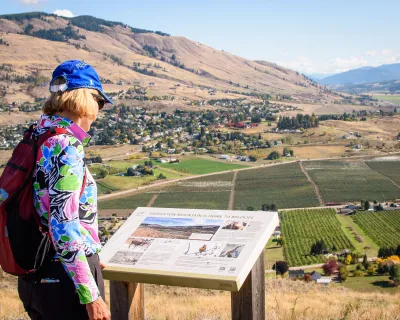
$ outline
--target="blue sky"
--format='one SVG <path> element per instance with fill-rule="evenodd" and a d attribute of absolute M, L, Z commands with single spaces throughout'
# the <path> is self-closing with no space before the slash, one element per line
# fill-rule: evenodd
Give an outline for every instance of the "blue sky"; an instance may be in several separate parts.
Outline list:
<path fill-rule="evenodd" d="M 307 73 L 331 73 L 344 71 L 361 66 L 400 62 L 400 47 L 398 40 L 400 1 L 396 0 L 301 0 L 204 0 L 200 1 L 166 0 L 127 1 L 83 0 L 56 1 L 52 0 L 0 0 L 0 13 L 14 13 L 38 10 L 48 12 L 59 10 L 67 10 L 74 15 L 91 15 L 110 20 L 123 22 L 135 27 L 168 32 L 175 36 L 183 36 L 246 58 L 270 61 Z"/>

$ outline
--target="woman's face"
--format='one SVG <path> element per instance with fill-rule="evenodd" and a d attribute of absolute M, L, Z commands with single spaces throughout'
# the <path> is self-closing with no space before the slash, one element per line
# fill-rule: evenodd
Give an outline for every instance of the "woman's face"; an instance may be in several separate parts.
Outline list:
<path fill-rule="evenodd" d="M 104 100 L 97 90 L 90 90 L 90 94 L 93 99 L 93 102 L 91 103 L 91 107 L 93 111 L 92 115 L 81 118 L 80 125 L 82 129 L 86 131 L 86 132 L 90 130 L 90 127 L 94 120 L 96 120 L 98 114 L 101 109 L 103 108 L 104 104 Z"/>

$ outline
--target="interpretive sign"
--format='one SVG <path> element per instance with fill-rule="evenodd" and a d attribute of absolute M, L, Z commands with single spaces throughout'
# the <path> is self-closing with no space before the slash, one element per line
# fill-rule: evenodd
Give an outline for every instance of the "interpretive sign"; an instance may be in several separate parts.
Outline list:
<path fill-rule="evenodd" d="M 137 208 L 123 225 L 107 243 L 100 254 L 102 262 L 107 265 L 103 272 L 106 279 L 112 280 L 203 288 L 233 291 L 239 290 L 265 246 L 279 222 L 277 212 L 253 211 L 234 211 L 212 210 L 158 208 Z"/>

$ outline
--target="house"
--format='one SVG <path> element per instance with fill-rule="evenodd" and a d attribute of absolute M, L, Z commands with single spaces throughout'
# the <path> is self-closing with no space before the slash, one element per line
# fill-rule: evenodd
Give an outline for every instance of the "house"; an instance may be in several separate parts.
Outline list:
<path fill-rule="evenodd" d="M 332 281 L 330 277 L 321 277 L 319 280 L 318 278 L 316 282 L 319 284 L 322 284 L 328 286 L 331 282 Z"/>
<path fill-rule="evenodd" d="M 281 235 L 281 231 L 277 230 L 273 232 L 273 236 L 280 236 Z"/>
<path fill-rule="evenodd" d="M 301 270 L 289 270 L 289 279 L 297 278 L 300 277 L 304 277 L 305 273 L 304 270 L 300 269 Z"/>
<path fill-rule="evenodd" d="M 221 155 L 219 158 L 219 159 L 224 160 L 228 160 L 231 158 L 227 155 Z"/>
<path fill-rule="evenodd" d="M 313 271 L 310 276 L 312 277 L 310 278 L 314 281 L 318 281 L 317 280 L 322 278 L 322 275 L 319 273 L 315 271 Z"/>
<path fill-rule="evenodd" d="M 345 214 L 350 214 L 354 211 L 352 209 L 346 208 L 341 208 L 340 211 L 340 213 Z"/>

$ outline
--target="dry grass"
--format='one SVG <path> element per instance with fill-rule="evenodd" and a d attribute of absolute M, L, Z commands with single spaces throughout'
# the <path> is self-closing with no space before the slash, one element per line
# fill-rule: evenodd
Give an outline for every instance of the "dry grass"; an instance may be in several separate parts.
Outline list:
<path fill-rule="evenodd" d="M 380 293 L 376 292 L 370 293 L 351 291 L 338 285 L 327 287 L 297 281 L 283 280 L 266 280 L 266 312 L 268 320 L 319 320 L 323 319 L 338 320 L 391 320 L 400 319 L 400 289 L 394 294 Z M 219 291 L 150 285 L 145 285 L 145 296 L 146 320 L 226 320 L 231 319 L 230 308 L 230 296 L 228 292 Z M 27 319 L 17 295 L 15 278 L 7 277 L 0 281 L 0 320 Z M 106 295 L 108 292 L 108 286 L 106 286 Z"/>

